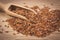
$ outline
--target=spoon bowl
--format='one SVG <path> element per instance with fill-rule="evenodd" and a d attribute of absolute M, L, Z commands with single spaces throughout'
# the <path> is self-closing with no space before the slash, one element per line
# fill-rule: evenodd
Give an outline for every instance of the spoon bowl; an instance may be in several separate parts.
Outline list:
<path fill-rule="evenodd" d="M 0 3 L 0 7 L 1 5 L 0 9 L 3 9 L 0 11 L 3 11 L 7 14 L 12 16 L 24 19 L 28 21 L 28 19 L 24 16 L 17 14 L 8 10 L 8 9 L 11 5 L 15 5 L 21 8 L 31 11 L 36 14 L 37 14 L 33 9 L 24 7 L 16 4 L 12 4 L 12 3 L 7 5 L 3 4 Z"/>

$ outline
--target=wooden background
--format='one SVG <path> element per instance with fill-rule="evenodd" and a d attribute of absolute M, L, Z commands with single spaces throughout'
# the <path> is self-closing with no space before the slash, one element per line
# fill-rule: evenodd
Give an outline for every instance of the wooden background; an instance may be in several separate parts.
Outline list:
<path fill-rule="evenodd" d="M 60 40 L 60 32 L 57 32 L 57 31 L 48 36 L 43 38 L 39 38 L 30 36 L 26 36 L 19 33 L 20 34 L 13 35 L 13 33 L 18 33 L 14 31 L 13 31 L 11 27 L 8 28 L 4 26 L 7 25 L 8 27 L 8 23 L 6 22 L 3 22 L 3 19 L 5 21 L 6 19 L 11 18 L 11 17 L 4 13 L 0 13 L 0 25 L 2 25 L 2 28 L 1 26 L 0 30 L 3 29 L 4 30 L 2 34 L 0 34 L 0 40 Z M 31 6 L 36 6 L 36 5 L 40 7 L 41 8 L 45 6 L 48 6 L 52 8 L 53 9 L 60 9 L 60 0 L 0 0 L 0 2 L 1 4 L 2 2 L 7 9 L 7 6 L 11 3 L 18 4 L 22 6 L 27 5 L 30 7 Z M 7 31 L 8 29 L 9 33 L 5 33 L 5 31 Z"/>

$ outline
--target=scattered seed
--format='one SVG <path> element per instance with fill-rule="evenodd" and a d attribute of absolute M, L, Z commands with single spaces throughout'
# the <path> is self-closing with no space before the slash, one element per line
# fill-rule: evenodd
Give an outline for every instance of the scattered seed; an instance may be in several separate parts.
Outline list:
<path fill-rule="evenodd" d="M 1 25 L 0 25 L 1 28 L 3 26 Z"/>
<path fill-rule="evenodd" d="M 60 32 L 60 29 L 57 31 Z"/>
<path fill-rule="evenodd" d="M 5 22 L 3 19 L 2 22 Z"/>
<path fill-rule="evenodd" d="M 54 5 L 52 2 L 51 5 Z"/>
<path fill-rule="evenodd" d="M 5 27 L 9 28 L 8 24 L 7 26 L 6 24 Z"/>
<path fill-rule="evenodd" d="M 25 4 L 27 3 L 22 3 Z"/>
<path fill-rule="evenodd" d="M 16 35 L 16 33 L 13 33 L 13 35 Z"/>
<path fill-rule="evenodd" d="M 4 26 L 7 27 L 7 25 Z"/>
<path fill-rule="evenodd" d="M 9 31 L 4 31 L 7 33 L 9 33 Z"/>
<path fill-rule="evenodd" d="M 4 31 L 3 27 L 1 30 Z"/>
<path fill-rule="evenodd" d="M 0 34 L 4 32 L 0 31 Z"/>

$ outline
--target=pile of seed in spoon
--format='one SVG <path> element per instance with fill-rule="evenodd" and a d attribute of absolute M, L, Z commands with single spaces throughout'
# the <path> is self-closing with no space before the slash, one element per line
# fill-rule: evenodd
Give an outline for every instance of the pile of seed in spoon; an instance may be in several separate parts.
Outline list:
<path fill-rule="evenodd" d="M 37 12 L 37 14 L 35 14 L 32 12 L 28 10 L 21 8 L 17 7 L 13 8 L 15 7 L 12 7 L 8 9 L 13 12 L 24 16 L 28 18 L 28 19 L 33 21 L 35 23 L 32 23 L 22 19 L 13 17 L 13 18 L 7 20 L 11 27 L 18 32 L 24 35 L 27 35 L 41 37 L 46 37 L 46 36 L 51 34 L 53 32 L 59 30 L 60 26 L 60 19 L 57 14 L 58 13 L 60 13 L 60 10 L 56 11 L 58 10 L 54 10 L 48 11 L 51 9 L 47 7 L 45 7 L 41 9 L 37 6 L 35 6 L 31 8 Z M 56 12 L 56 13 L 55 14 L 55 12 Z"/>

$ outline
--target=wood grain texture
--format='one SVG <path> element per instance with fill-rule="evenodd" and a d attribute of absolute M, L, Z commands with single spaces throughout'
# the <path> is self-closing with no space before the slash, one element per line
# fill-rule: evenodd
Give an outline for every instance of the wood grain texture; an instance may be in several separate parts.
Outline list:
<path fill-rule="evenodd" d="M 2 26 L 2 28 L 0 28 L 0 31 L 3 27 L 4 31 L 7 30 L 11 32 L 7 33 L 3 32 L 3 34 L 0 34 L 0 40 L 60 40 L 60 32 L 55 32 L 48 36 L 44 38 L 39 38 L 30 36 L 26 36 L 19 33 L 20 34 L 13 35 L 13 33 L 18 33 L 14 31 L 13 31 L 11 27 L 7 28 L 3 25 L 8 25 L 8 23 L 4 22 L 1 21 L 3 20 L 7 20 L 5 19 L 12 18 L 6 14 L 2 13 L 2 15 L 0 12 L 0 23 Z M 42 0 L 44 1 L 40 0 L 12 0 L 14 1 L 10 0 L 5 0 L 7 1 L 3 0 L 0 0 L 0 3 L 3 3 L 7 5 L 7 4 L 11 3 L 15 3 L 23 6 L 26 5 L 31 6 L 38 5 L 40 7 L 44 7 L 45 5 L 51 7 L 53 9 L 60 9 L 60 0 Z M 24 3 L 25 3 L 25 4 L 24 5 Z M 54 5 L 51 5 L 52 4 Z"/>

